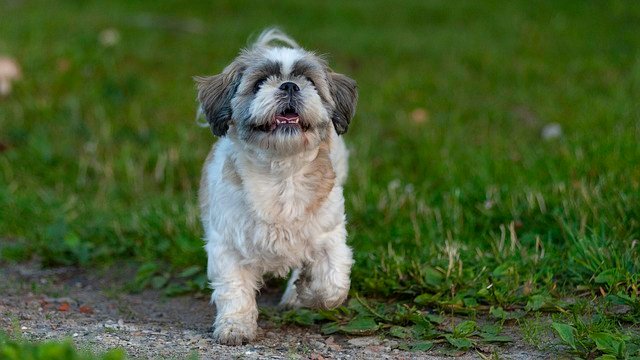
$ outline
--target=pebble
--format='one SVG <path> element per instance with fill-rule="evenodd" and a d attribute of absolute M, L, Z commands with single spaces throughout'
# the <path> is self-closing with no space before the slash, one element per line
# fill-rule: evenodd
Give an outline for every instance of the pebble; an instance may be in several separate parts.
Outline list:
<path fill-rule="evenodd" d="M 373 336 L 368 336 L 370 337 L 360 337 L 354 338 L 348 341 L 349 344 L 358 347 L 376 346 L 381 344 L 381 340 L 377 337 Z"/>
<path fill-rule="evenodd" d="M 309 345 L 314 348 L 317 349 L 322 349 L 326 347 L 327 345 L 319 341 L 313 339 L 309 341 Z"/>
<path fill-rule="evenodd" d="M 387 339 L 384 341 L 384 345 L 385 345 L 390 348 L 393 349 L 397 348 L 399 346 L 399 342 L 395 340 Z"/>
<path fill-rule="evenodd" d="M 563 134 L 562 128 L 560 124 L 556 123 L 551 123 L 544 126 L 541 132 L 541 137 L 545 140 L 552 140 L 561 137 Z"/>

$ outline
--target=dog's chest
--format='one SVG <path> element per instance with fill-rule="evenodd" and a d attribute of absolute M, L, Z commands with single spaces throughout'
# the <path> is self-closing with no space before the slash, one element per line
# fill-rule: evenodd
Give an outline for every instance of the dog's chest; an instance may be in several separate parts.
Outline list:
<path fill-rule="evenodd" d="M 244 166 L 239 168 L 243 187 L 246 195 L 245 199 L 253 211 L 257 219 L 266 224 L 300 231 L 317 217 L 319 211 L 326 202 L 335 184 L 335 174 L 326 149 L 321 148 L 316 157 L 298 171 L 287 171 L 288 164 L 270 164 L 270 168 L 255 166 Z"/>

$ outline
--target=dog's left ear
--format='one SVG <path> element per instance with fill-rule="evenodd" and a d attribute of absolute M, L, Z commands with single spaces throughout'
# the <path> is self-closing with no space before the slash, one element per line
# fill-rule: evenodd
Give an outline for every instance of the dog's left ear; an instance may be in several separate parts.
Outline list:
<path fill-rule="evenodd" d="M 358 97 L 357 84 L 353 79 L 341 74 L 331 72 L 328 77 L 329 79 L 330 92 L 335 104 L 335 107 L 332 114 L 332 120 L 336 131 L 339 135 L 344 134 L 347 130 L 351 120 L 355 114 Z"/>
<path fill-rule="evenodd" d="M 208 77 L 196 77 L 195 80 L 197 84 L 198 92 L 198 100 L 214 135 L 219 136 L 223 136 L 227 133 L 232 116 L 231 101 L 235 94 L 241 78 L 241 72 L 237 67 L 232 64 L 220 74 Z"/>

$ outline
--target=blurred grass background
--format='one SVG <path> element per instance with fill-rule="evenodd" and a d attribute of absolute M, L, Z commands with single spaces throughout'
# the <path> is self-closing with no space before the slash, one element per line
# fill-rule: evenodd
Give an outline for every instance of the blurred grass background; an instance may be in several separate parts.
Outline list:
<path fill-rule="evenodd" d="M 534 295 L 557 298 L 596 296 L 603 291 L 637 295 L 640 269 L 640 146 L 640 3 L 633 1 L 399 1 L 333 1 L 311 2 L 282 1 L 148 2 L 114 1 L 36 1 L 0 0 L 0 54 L 12 56 L 22 65 L 23 79 L 0 103 L 0 238 L 0 260 L 21 261 L 36 256 L 48 265 L 109 266 L 122 259 L 142 264 L 141 281 L 163 274 L 154 284 L 164 287 L 171 274 L 188 269 L 183 277 L 198 276 L 195 287 L 202 287 L 205 261 L 196 198 L 201 166 L 214 137 L 195 123 L 195 92 L 192 76 L 219 73 L 251 36 L 270 25 L 279 25 L 307 48 L 328 54 L 333 68 L 358 80 L 361 101 L 346 140 L 351 151 L 350 176 L 345 191 L 349 225 L 349 242 L 356 254 L 352 289 L 367 296 L 434 294 L 433 300 L 466 305 L 525 303 Z M 561 132 L 544 137 L 553 126 Z"/>

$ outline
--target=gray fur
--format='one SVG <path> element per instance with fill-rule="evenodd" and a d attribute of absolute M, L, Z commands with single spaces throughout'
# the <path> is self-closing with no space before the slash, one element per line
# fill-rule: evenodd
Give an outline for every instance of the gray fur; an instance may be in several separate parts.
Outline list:
<path fill-rule="evenodd" d="M 214 135 L 219 136 L 224 136 L 228 130 L 232 115 L 231 101 L 235 95 L 242 76 L 241 71 L 236 63 L 232 63 L 223 73 L 208 77 L 196 77 L 198 92 L 198 100 Z"/>
<path fill-rule="evenodd" d="M 264 47 L 273 46 L 278 42 L 286 45 L 291 48 L 300 48 L 300 46 L 291 38 L 286 34 L 279 29 L 275 27 L 266 29 L 260 34 L 258 38 L 253 45 L 255 47 Z"/>
<path fill-rule="evenodd" d="M 335 103 L 335 107 L 332 115 L 332 119 L 335 129 L 338 134 L 344 134 L 347 130 L 351 120 L 355 114 L 358 97 L 357 86 L 356 82 L 352 79 L 344 75 L 335 73 L 330 73 L 328 76 L 330 80 L 329 82 L 331 95 Z"/>
<path fill-rule="evenodd" d="M 222 74 L 197 79 L 199 92 L 198 97 L 203 111 L 215 136 L 226 136 L 232 123 L 233 135 L 246 142 L 262 148 L 266 147 L 283 151 L 292 151 L 302 145 L 295 138 L 295 133 L 272 134 L 256 131 L 256 128 L 272 122 L 275 115 L 287 108 L 294 108 L 301 116 L 301 123 L 306 128 L 307 141 L 322 141 L 327 135 L 332 123 L 336 133 L 341 134 L 346 132 L 355 112 L 358 95 L 355 81 L 343 75 L 332 72 L 323 58 L 300 48 L 297 43 L 277 29 L 267 29 L 252 46 L 241 51 L 235 61 L 224 70 Z M 256 108 L 251 106 L 264 89 L 276 89 L 285 81 L 292 81 L 302 89 L 312 89 L 313 93 L 302 91 L 287 97 L 285 93 L 276 91 L 268 102 L 261 101 L 263 111 L 255 114 Z M 273 58 L 272 50 L 280 46 L 280 42 L 295 50 L 299 56 L 285 74 L 282 62 Z M 328 116 L 315 112 L 311 113 L 307 105 L 313 96 L 319 96 Z"/>

